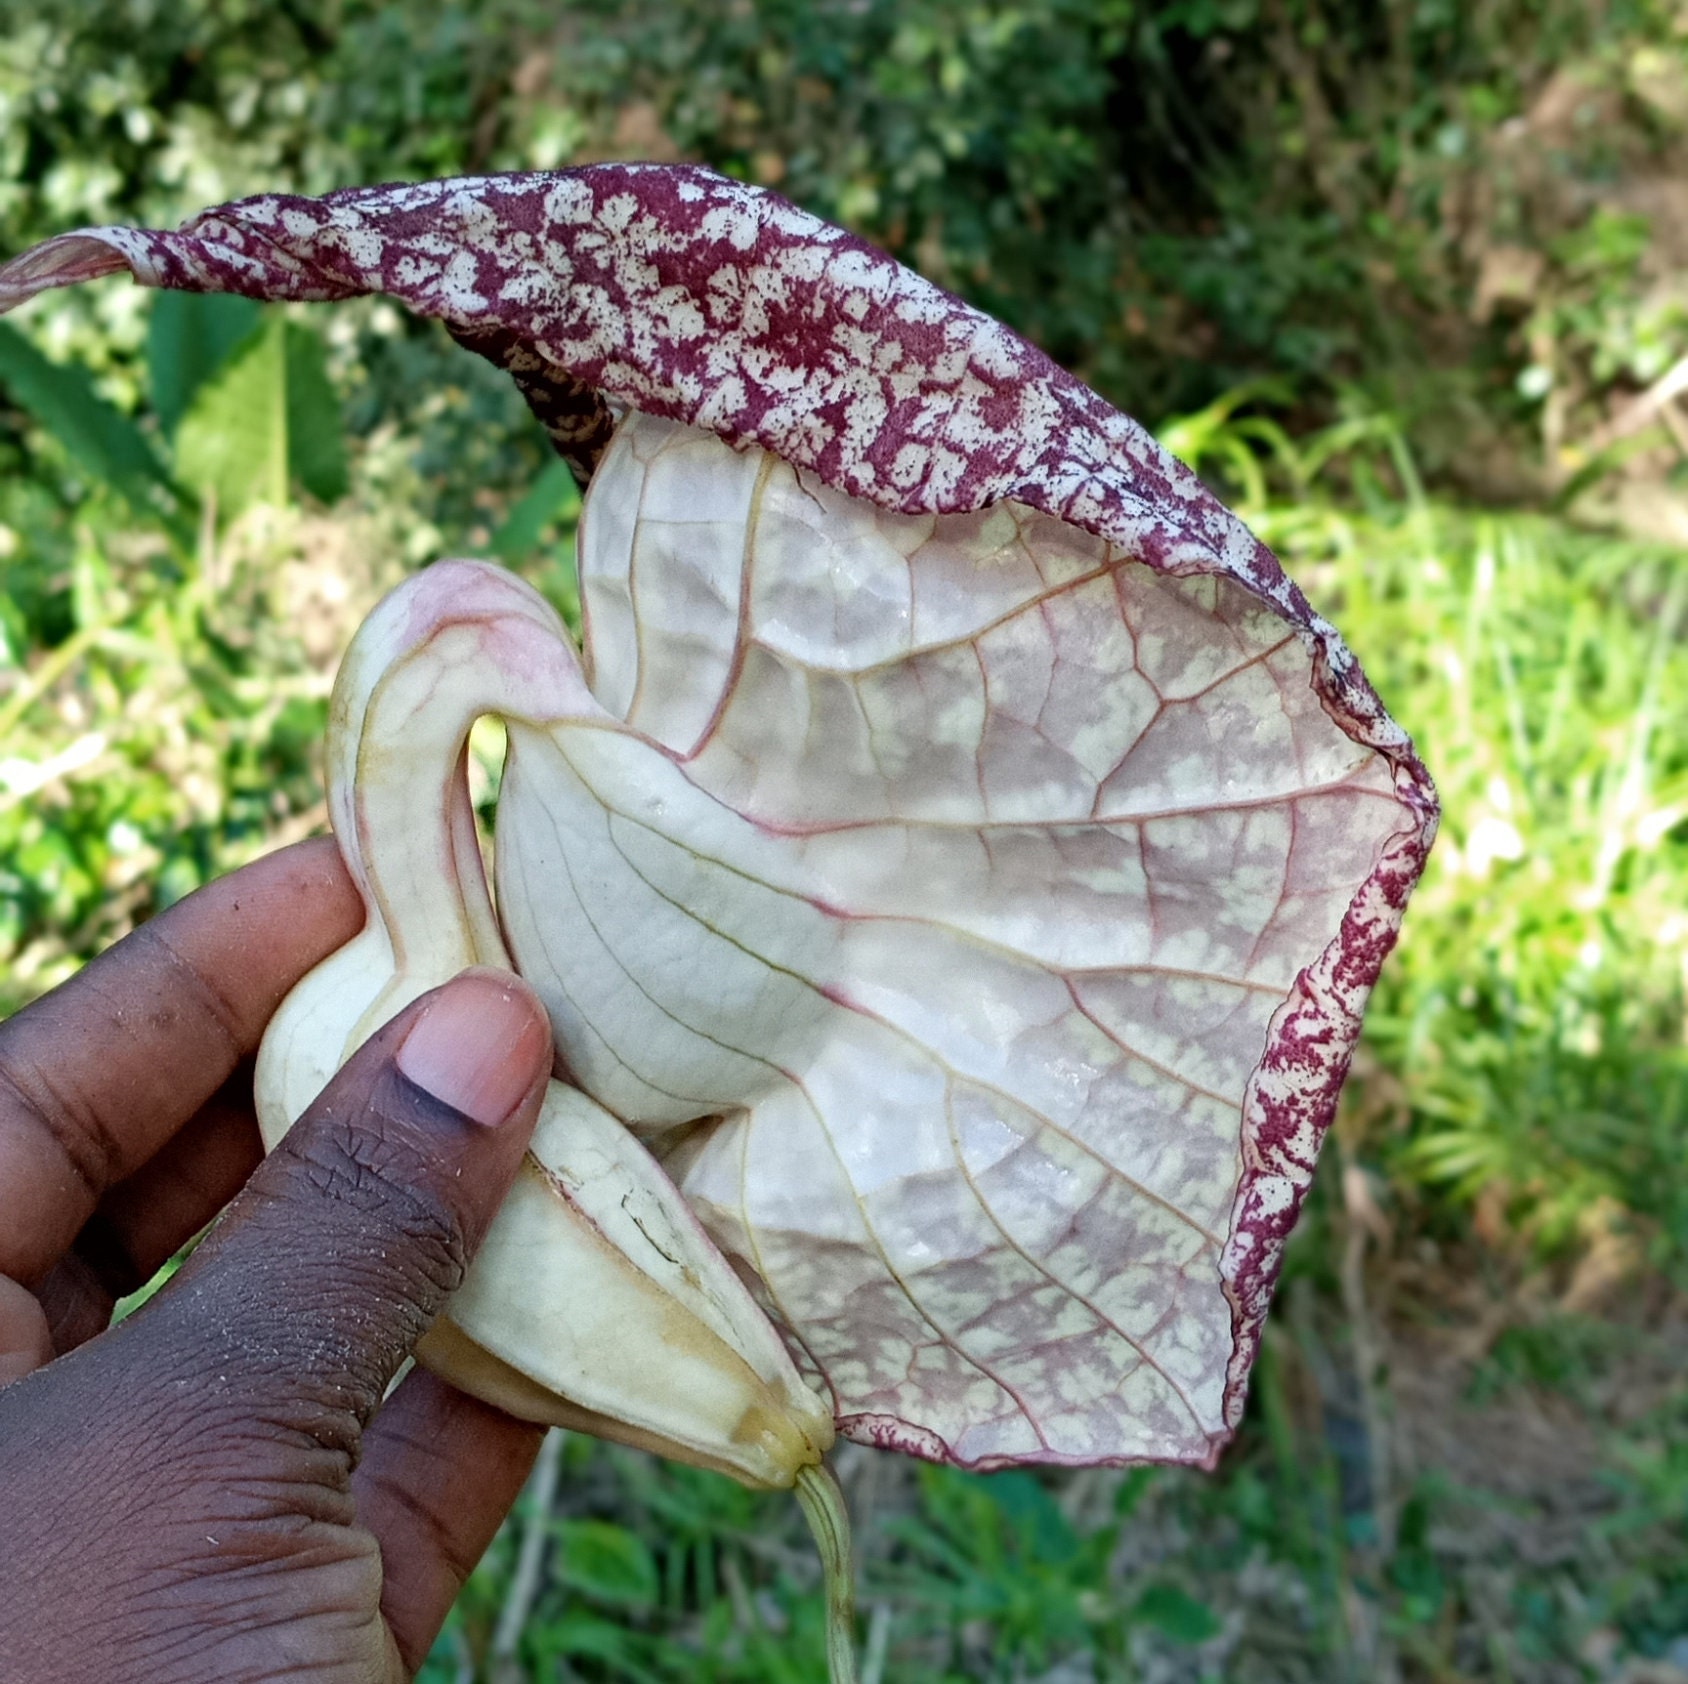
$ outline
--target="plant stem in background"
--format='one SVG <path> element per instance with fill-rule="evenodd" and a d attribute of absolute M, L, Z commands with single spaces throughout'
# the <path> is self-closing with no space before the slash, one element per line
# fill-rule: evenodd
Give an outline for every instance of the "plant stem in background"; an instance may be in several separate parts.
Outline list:
<path fill-rule="evenodd" d="M 526 1674 L 517 1661 L 517 1650 L 540 1586 L 560 1470 L 565 1431 L 555 1427 L 547 1432 L 522 1497 L 525 1514 L 515 1566 L 491 1641 L 491 1684 L 520 1684 Z"/>

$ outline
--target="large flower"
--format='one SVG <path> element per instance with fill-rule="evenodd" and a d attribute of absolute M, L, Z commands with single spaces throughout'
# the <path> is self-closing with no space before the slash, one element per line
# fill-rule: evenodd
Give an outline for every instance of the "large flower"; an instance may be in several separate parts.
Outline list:
<path fill-rule="evenodd" d="M 457 563 L 414 579 L 360 633 L 335 708 L 336 825 L 375 914 L 360 959 L 341 962 L 333 1008 L 300 1005 L 284 1034 L 303 1049 L 325 1011 L 339 1029 L 473 956 L 514 963 L 546 999 L 569 1080 L 651 1149 L 850 1436 L 960 1463 L 1211 1461 L 1236 1424 L 1272 1285 L 1374 983 L 1435 830 L 1430 780 L 1341 642 L 1243 526 L 1139 428 L 1014 335 L 857 240 L 775 198 L 693 168 L 606 167 L 239 202 L 169 234 L 105 228 L 62 237 L 0 269 L 0 303 L 125 267 L 146 284 L 311 301 L 385 290 L 508 369 L 588 487 L 580 556 L 587 639 L 579 658 L 545 605 L 507 574 Z M 463 734 L 478 712 L 506 718 L 512 751 L 498 814 L 495 924 L 456 779 Z M 519 1347 L 565 1316 L 506 1247 L 500 1277 L 478 1270 L 476 1294 L 530 1296 Z M 278 1078 L 301 1094 L 343 1051 L 318 1037 Z M 789 1390 L 777 1348 L 757 1372 Z M 736 1327 L 730 1281 L 709 1302 Z"/>

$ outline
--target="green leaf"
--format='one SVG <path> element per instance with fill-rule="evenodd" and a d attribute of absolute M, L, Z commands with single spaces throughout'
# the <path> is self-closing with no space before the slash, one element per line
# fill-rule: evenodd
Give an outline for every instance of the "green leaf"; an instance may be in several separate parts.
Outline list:
<path fill-rule="evenodd" d="M 301 323 L 287 322 L 284 335 L 285 353 L 287 454 L 290 476 L 320 503 L 331 504 L 346 495 L 348 480 L 344 427 L 339 398 L 329 378 L 324 345 L 318 333 Z"/>
<path fill-rule="evenodd" d="M 1221 1631 L 1220 1622 L 1208 1606 L 1175 1585 L 1155 1582 L 1144 1590 L 1134 1607 L 1136 1619 L 1157 1629 L 1174 1642 L 1193 1646 L 1210 1640 Z"/>
<path fill-rule="evenodd" d="M 287 374 L 284 321 L 278 316 L 264 322 L 228 355 L 220 367 L 201 384 L 176 433 L 177 474 L 197 491 L 214 498 L 218 519 L 230 519 L 257 501 L 285 504 L 288 484 Z"/>
<path fill-rule="evenodd" d="M 126 416 L 98 395 L 86 368 L 53 363 L 13 326 L 0 322 L 0 387 L 52 434 L 86 472 L 154 515 L 167 515 L 178 498 L 170 478 L 146 437 Z"/>
<path fill-rule="evenodd" d="M 338 396 L 329 380 L 323 343 L 312 329 L 274 314 L 261 317 L 256 327 L 201 379 L 176 431 L 177 472 L 184 481 L 214 496 L 219 519 L 230 519 L 256 502 L 285 503 L 290 485 L 296 481 L 313 497 L 326 504 L 344 496 L 347 486 L 345 438 Z"/>
<path fill-rule="evenodd" d="M 579 511 L 580 492 L 568 465 L 559 459 L 552 461 L 540 474 L 528 491 L 515 503 L 490 541 L 490 552 L 502 560 L 513 563 L 527 558 L 537 547 L 545 527 L 554 520 L 566 519 Z"/>
<path fill-rule="evenodd" d="M 172 437 L 199 390 L 258 325 L 261 310 L 253 300 L 230 294 L 206 294 L 166 291 L 155 294 L 150 313 L 148 333 L 148 372 L 151 403 L 166 434 Z"/>
<path fill-rule="evenodd" d="M 0 670 L 22 666 L 31 643 L 29 621 L 22 609 L 7 591 L 0 590 Z"/>
<path fill-rule="evenodd" d="M 606 1521 L 580 1520 L 560 1522 L 555 1529 L 560 1548 L 560 1575 L 564 1583 L 590 1597 L 623 1609 L 654 1607 L 660 1591 L 656 1564 L 646 1544 L 630 1530 Z"/>
<path fill-rule="evenodd" d="M 997 1473 L 984 1488 L 1013 1528 L 1034 1561 L 1056 1565 L 1072 1560 L 1079 1550 L 1079 1541 L 1070 1523 L 1047 1488 L 1032 1474 L 1022 1471 Z"/>

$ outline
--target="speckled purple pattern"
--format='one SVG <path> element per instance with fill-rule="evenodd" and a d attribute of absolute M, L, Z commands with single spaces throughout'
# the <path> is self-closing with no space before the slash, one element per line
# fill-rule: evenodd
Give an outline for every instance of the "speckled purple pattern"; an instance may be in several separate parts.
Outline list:
<path fill-rule="evenodd" d="M 1309 646 L 1322 705 L 1351 738 L 1379 751 L 1393 767 L 1401 826 L 1350 906 L 1340 933 L 1277 1012 L 1244 1106 L 1241 1182 L 1220 1267 L 1234 1311 L 1226 1417 L 1235 1426 L 1274 1282 L 1359 1030 L 1361 1014 L 1436 831 L 1434 790 L 1405 733 L 1389 718 L 1346 647 L 1246 528 L 1138 426 L 1014 334 L 857 239 L 766 193 L 691 167 L 607 164 L 578 170 L 344 190 L 317 200 L 267 195 L 205 212 L 176 234 L 108 228 L 60 236 L 0 268 L 0 311 L 46 289 L 128 269 L 144 285 L 315 302 L 385 291 L 511 373 L 563 456 L 586 478 L 621 408 L 632 408 L 712 430 L 736 445 L 765 447 L 835 488 L 899 513 L 948 513 L 1013 499 L 1102 537 L 1162 573 L 1230 577 L 1279 615 Z"/>

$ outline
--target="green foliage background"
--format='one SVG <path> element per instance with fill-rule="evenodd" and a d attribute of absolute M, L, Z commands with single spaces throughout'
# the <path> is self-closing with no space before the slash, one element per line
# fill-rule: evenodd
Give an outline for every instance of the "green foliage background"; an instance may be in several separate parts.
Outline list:
<path fill-rule="evenodd" d="M 1148 423 L 1240 507 L 1347 637 L 1440 780 L 1448 824 L 1378 998 L 1237 1449 L 1216 1481 L 1170 1472 L 975 1479 L 852 1452 L 843 1465 L 863 1534 L 868 1675 L 903 1680 L 1653 1679 L 1688 1676 L 1688 1313 L 1688 573 L 1687 424 L 1669 395 L 1688 367 L 1688 15 L 1661 0 L 1163 0 L 623 0 L 617 4 L 339 0 L 50 0 L 0 35 L 0 249 L 93 221 L 169 222 L 240 193 L 629 157 L 702 159 L 848 224 L 1010 322 Z M 572 611 L 572 493 L 504 379 L 380 302 L 315 313 L 149 294 L 117 283 L 44 298 L 0 331 L 0 1005 L 16 1007 L 162 903 L 322 819 L 318 749 L 335 658 L 361 613 L 404 571 L 447 553 L 498 553 Z M 714 1480 L 570 1439 L 556 1490 L 534 1496 L 467 1590 L 428 1677 L 767 1680 L 816 1676 L 815 1572 L 789 1513 Z M 547 1548 L 537 1580 L 515 1570 L 522 1545 Z"/>

